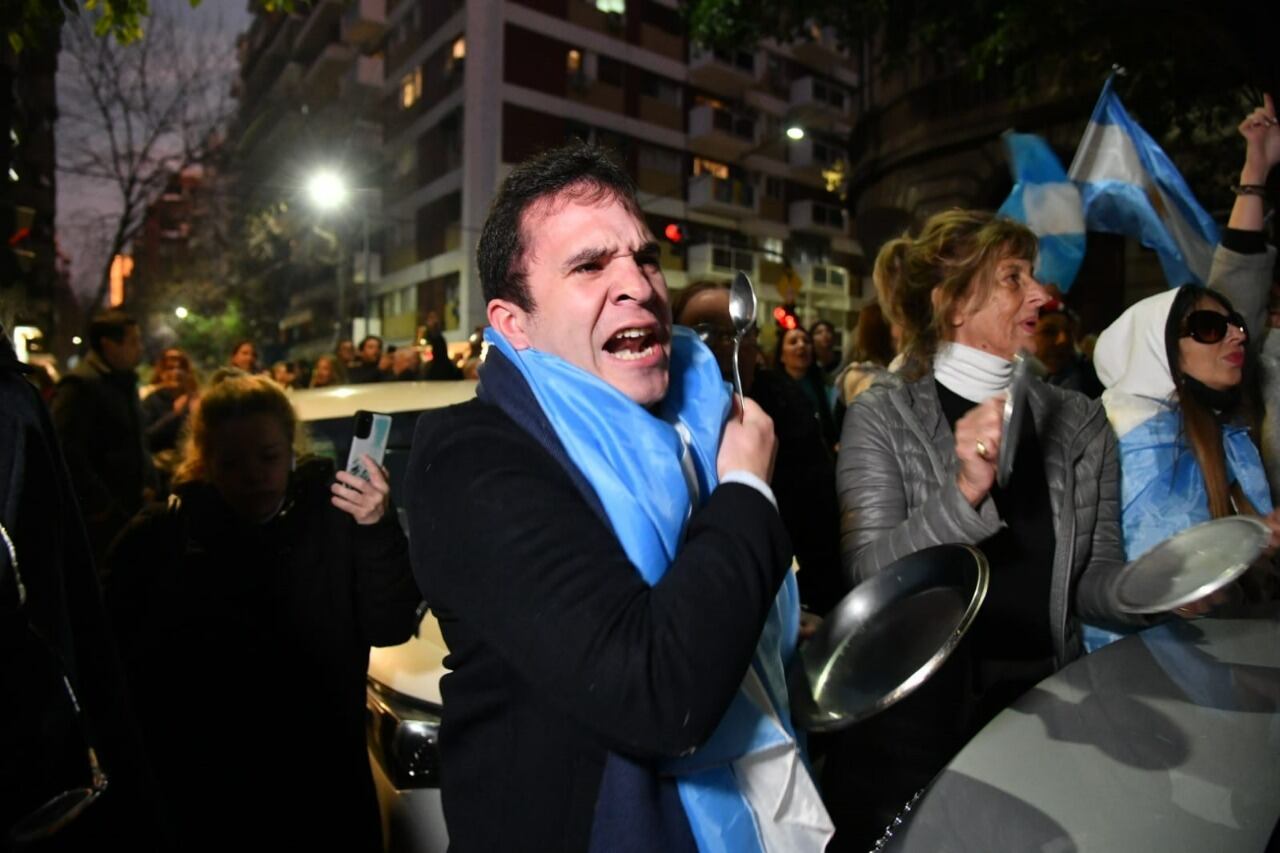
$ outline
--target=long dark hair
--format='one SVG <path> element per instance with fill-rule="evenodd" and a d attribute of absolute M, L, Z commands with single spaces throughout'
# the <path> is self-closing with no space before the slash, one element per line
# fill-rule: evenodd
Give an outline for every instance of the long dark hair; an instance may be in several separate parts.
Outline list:
<path fill-rule="evenodd" d="M 1182 417 L 1182 428 L 1204 478 L 1211 517 L 1218 518 L 1234 514 L 1222 439 L 1222 421 L 1240 422 L 1248 428 L 1251 439 L 1257 446 L 1260 430 L 1260 409 L 1255 352 L 1246 344 L 1244 369 L 1238 395 L 1232 403 L 1218 414 L 1197 394 L 1197 389 L 1190 387 L 1180 362 L 1180 345 L 1185 320 L 1202 299 L 1209 298 L 1216 302 L 1229 314 L 1235 309 L 1223 294 L 1188 283 L 1180 288 L 1171 307 L 1165 328 L 1166 354 Z"/>

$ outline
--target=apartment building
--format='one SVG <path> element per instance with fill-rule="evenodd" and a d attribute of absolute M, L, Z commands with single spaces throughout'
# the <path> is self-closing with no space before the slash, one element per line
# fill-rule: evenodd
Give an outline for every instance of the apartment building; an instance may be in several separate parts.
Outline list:
<path fill-rule="evenodd" d="M 802 42 L 731 53 L 701 50 L 687 41 L 676 0 L 388 0 L 382 2 L 317 3 L 301 26 L 331 4 L 338 20 L 377 18 L 380 33 L 363 58 L 380 62 L 383 76 L 375 111 L 366 100 L 348 122 L 379 122 L 378 209 L 371 214 L 379 260 L 371 289 L 371 315 L 389 341 L 410 340 L 428 312 L 438 312 L 453 340 L 484 324 L 485 308 L 474 262 L 476 243 L 494 191 L 513 163 L 577 136 L 614 148 L 636 179 L 649 226 L 662 242 L 668 281 L 675 289 L 700 278 L 729 278 L 737 268 L 752 274 L 762 295 L 761 317 L 782 301 L 794 300 L 805 323 L 824 317 L 845 329 L 870 291 L 855 274 L 864 262 L 840 195 L 828 189 L 840 176 L 832 167 L 844 158 L 859 79 L 852 62 L 823 31 Z M 798 141 L 786 135 L 789 128 L 804 129 Z M 294 73 L 301 82 L 309 73 L 304 64 Z"/>

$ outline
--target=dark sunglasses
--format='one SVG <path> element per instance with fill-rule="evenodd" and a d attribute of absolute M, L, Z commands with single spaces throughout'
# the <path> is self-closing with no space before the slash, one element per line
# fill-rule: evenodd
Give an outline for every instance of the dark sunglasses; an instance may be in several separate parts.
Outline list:
<path fill-rule="evenodd" d="M 1196 310 L 1187 315 L 1184 321 L 1182 337 L 1190 337 L 1201 344 L 1215 344 L 1221 342 L 1227 335 L 1229 326 L 1237 327 L 1247 339 L 1249 334 L 1245 321 L 1239 313 L 1224 314 L 1210 310 Z"/>

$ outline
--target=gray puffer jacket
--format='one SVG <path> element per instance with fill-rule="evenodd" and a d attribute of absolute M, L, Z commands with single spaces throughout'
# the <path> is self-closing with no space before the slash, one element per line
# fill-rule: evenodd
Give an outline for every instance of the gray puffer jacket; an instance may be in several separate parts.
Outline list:
<path fill-rule="evenodd" d="M 837 472 L 842 512 L 842 557 L 846 579 L 852 584 L 867 579 L 897 559 L 932 545 L 954 543 L 980 545 L 1004 526 L 989 495 L 975 509 L 959 492 L 953 432 L 944 416 L 932 375 L 914 382 L 872 388 L 855 399 L 844 420 Z M 1125 559 L 1119 521 L 1117 444 L 1100 402 L 1038 382 L 1031 383 L 1028 401 L 1045 459 L 1056 540 L 1049 606 L 1056 662 L 1060 666 L 1081 654 L 1079 619 L 1108 623 L 1133 621 L 1112 610 L 1109 591 Z"/>

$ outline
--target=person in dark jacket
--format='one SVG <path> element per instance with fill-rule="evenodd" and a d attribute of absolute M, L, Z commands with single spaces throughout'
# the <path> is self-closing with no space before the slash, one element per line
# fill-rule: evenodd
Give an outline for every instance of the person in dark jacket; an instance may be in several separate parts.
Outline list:
<path fill-rule="evenodd" d="M 377 336 L 371 335 L 365 337 L 361 342 L 358 352 L 358 360 L 356 364 L 348 369 L 347 382 L 354 384 L 364 384 L 383 381 L 385 377 L 381 365 L 383 349 L 383 340 Z"/>
<path fill-rule="evenodd" d="M 579 144 L 551 150 L 516 167 L 502 184 L 482 231 L 477 254 L 490 325 L 476 400 L 425 414 L 418 422 L 405 480 L 414 569 L 448 646 L 441 727 L 442 799 L 452 850 L 654 851 L 691 853 L 713 839 L 723 850 L 822 851 L 831 832 L 790 723 L 782 674 L 795 646 L 799 616 L 787 538 L 767 484 L 773 453 L 772 425 L 751 399 L 736 412 L 710 351 L 687 328 L 673 327 L 656 246 L 626 173 L 600 148 Z"/>
<path fill-rule="evenodd" d="M 739 368 L 745 394 L 757 402 L 773 421 L 778 447 L 771 485 L 778 502 L 779 512 L 791 538 L 799 570 L 797 577 L 802 603 L 807 610 L 820 615 L 827 613 L 846 592 L 841 570 L 839 508 L 836 494 L 834 458 L 827 446 L 810 400 L 791 379 L 775 370 L 756 367 L 759 354 L 757 332 L 753 327 L 742 339 L 739 356 Z M 693 328 L 715 356 L 726 381 L 731 380 L 734 330 L 729 314 L 728 282 L 698 281 L 682 289 L 673 301 L 673 315 L 677 323 Z"/>
<path fill-rule="evenodd" d="M 78 366 L 60 381 L 50 408 L 99 568 L 109 542 L 141 507 L 156 478 L 144 445 L 143 428 L 135 369 L 144 355 L 140 330 L 135 320 L 123 311 L 113 310 L 96 315 L 87 331 L 90 350 Z"/>
<path fill-rule="evenodd" d="M 0 849 L 95 851 L 104 849 L 165 850 L 169 848 L 151 794 L 137 727 L 125 697 L 123 672 L 108 627 L 90 547 L 47 409 L 27 377 L 31 368 L 19 362 L 0 326 Z M 78 812 L 43 809 L 47 803 L 92 783 L 94 762 L 100 772 L 94 798 Z M 18 842 L 25 833 L 29 847 Z"/>
<path fill-rule="evenodd" d="M 389 507 L 389 487 L 383 471 L 368 458 L 369 482 L 340 470 L 335 483 L 328 463 L 312 459 L 292 470 L 297 418 L 284 392 L 266 377 L 232 376 L 209 389 L 193 419 L 188 450 L 169 504 L 151 506 L 132 521 L 112 549 L 108 601 L 150 757 L 172 812 L 182 849 L 321 849 L 380 851 L 379 817 L 364 737 L 365 680 L 370 646 L 399 644 L 411 636 L 419 599 L 410 571 L 406 539 Z"/>

